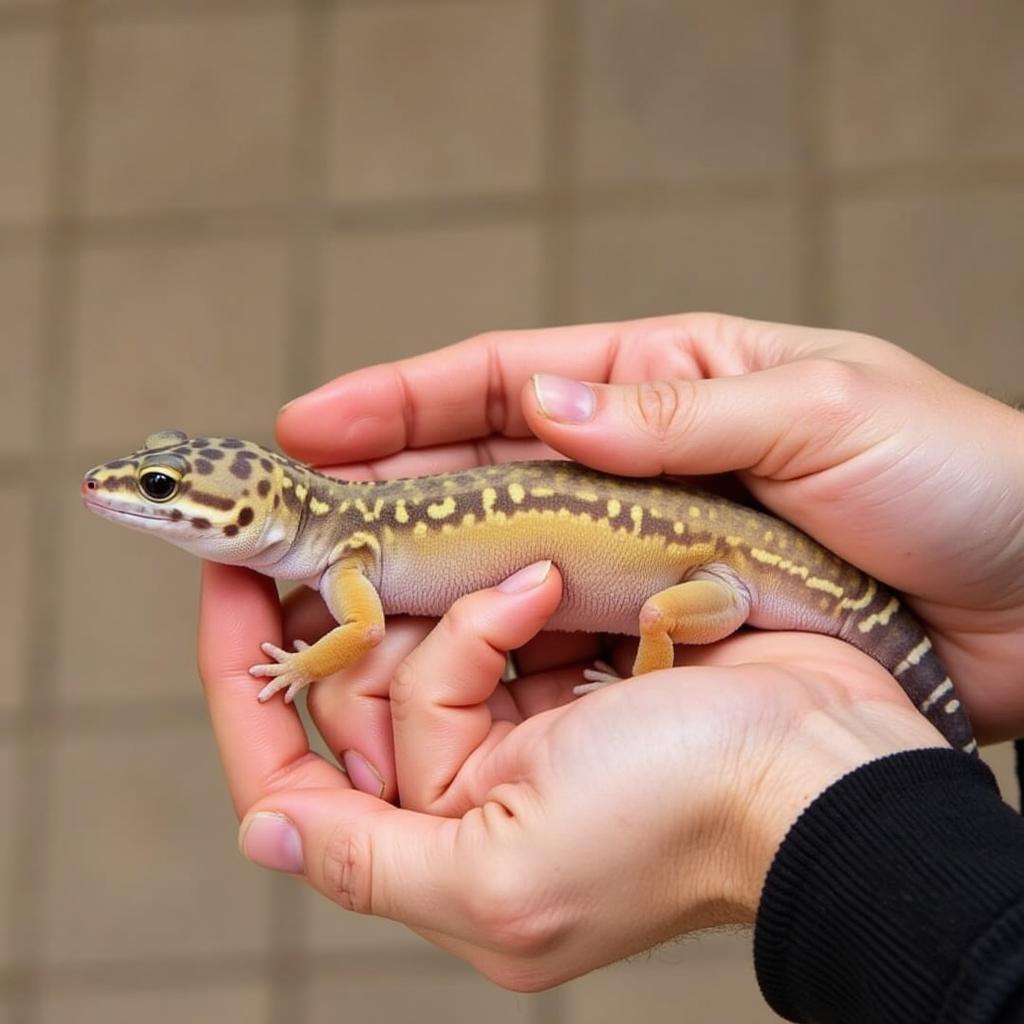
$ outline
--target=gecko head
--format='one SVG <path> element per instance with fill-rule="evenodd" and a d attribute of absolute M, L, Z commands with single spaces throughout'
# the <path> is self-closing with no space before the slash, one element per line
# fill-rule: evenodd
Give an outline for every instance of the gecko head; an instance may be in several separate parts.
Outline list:
<path fill-rule="evenodd" d="M 159 536 L 205 559 L 232 564 L 245 564 L 260 557 L 281 540 L 287 540 L 286 518 L 277 514 L 282 505 L 281 478 L 289 460 L 254 443 L 230 438 L 190 438 L 180 431 L 168 430 L 150 435 L 138 451 L 95 467 L 86 474 L 80 487 L 85 506 L 102 517 Z"/>

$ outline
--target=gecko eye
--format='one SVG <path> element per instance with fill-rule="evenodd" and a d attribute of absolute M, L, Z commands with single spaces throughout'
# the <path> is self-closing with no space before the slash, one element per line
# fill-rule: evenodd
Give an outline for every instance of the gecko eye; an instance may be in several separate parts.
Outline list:
<path fill-rule="evenodd" d="M 144 495 L 155 502 L 164 502 L 170 500 L 178 490 L 178 480 L 173 476 L 165 472 L 157 470 L 144 472 L 140 478 L 140 487 Z"/>

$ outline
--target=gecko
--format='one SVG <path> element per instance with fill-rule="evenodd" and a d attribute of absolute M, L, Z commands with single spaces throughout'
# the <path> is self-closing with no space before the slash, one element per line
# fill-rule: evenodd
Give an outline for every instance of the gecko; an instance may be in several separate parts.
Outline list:
<path fill-rule="evenodd" d="M 550 558 L 563 577 L 563 599 L 546 629 L 638 636 L 633 676 L 673 666 L 675 644 L 709 644 L 745 626 L 771 630 L 801 630 L 838 637 L 874 658 L 894 676 L 912 702 L 954 747 L 973 753 L 977 750 L 969 719 L 929 638 L 903 598 L 781 519 L 665 478 L 628 478 L 597 472 L 572 462 L 555 460 L 497 464 L 451 473 L 384 481 L 352 482 L 335 479 L 260 445 L 236 438 L 192 437 L 173 429 L 150 434 L 140 449 L 91 469 L 80 484 L 84 504 L 103 518 L 153 534 L 207 560 L 241 566 L 317 589 L 338 625 L 311 645 L 299 641 L 291 652 L 268 642 L 260 648 L 271 661 L 251 667 L 252 676 L 269 680 L 257 696 L 264 702 L 283 689 L 288 702 L 307 685 L 355 663 L 383 639 L 387 614 L 441 616 L 460 596 L 495 584 L 526 564 Z M 619 678 L 608 665 L 586 670 L 578 694 L 610 684 Z"/>

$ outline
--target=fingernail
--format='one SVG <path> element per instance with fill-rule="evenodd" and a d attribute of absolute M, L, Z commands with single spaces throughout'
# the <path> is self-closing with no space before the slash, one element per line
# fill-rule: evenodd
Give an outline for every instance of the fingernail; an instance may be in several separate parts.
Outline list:
<path fill-rule="evenodd" d="M 345 771 L 354 787 L 359 790 L 379 798 L 383 797 L 385 786 L 384 779 L 376 769 L 360 754 L 354 750 L 347 750 L 342 752 L 341 756 Z"/>
<path fill-rule="evenodd" d="M 549 559 L 536 562 L 521 569 L 498 584 L 497 589 L 507 593 L 521 593 L 534 588 L 543 583 L 549 575 L 552 563 Z"/>
<path fill-rule="evenodd" d="M 295 874 L 303 873 L 304 867 L 301 840 L 296 827 L 285 816 L 271 812 L 260 812 L 249 820 L 240 839 L 240 845 L 243 855 L 252 862 L 265 868 Z"/>
<path fill-rule="evenodd" d="M 590 419 L 594 414 L 596 403 L 593 388 L 579 381 L 555 375 L 539 373 L 532 376 L 535 397 L 541 413 L 545 416 L 556 421 L 566 423 L 581 423 Z"/>

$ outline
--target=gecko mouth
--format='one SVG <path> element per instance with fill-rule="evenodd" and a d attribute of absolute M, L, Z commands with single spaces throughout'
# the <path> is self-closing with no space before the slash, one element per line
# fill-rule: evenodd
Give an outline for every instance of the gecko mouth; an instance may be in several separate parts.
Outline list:
<path fill-rule="evenodd" d="M 149 515 L 139 512 L 134 512 L 115 508 L 83 498 L 83 504 L 91 511 L 103 517 L 114 518 L 127 518 L 168 522 L 172 521 L 169 516 L 157 515 Z"/>

